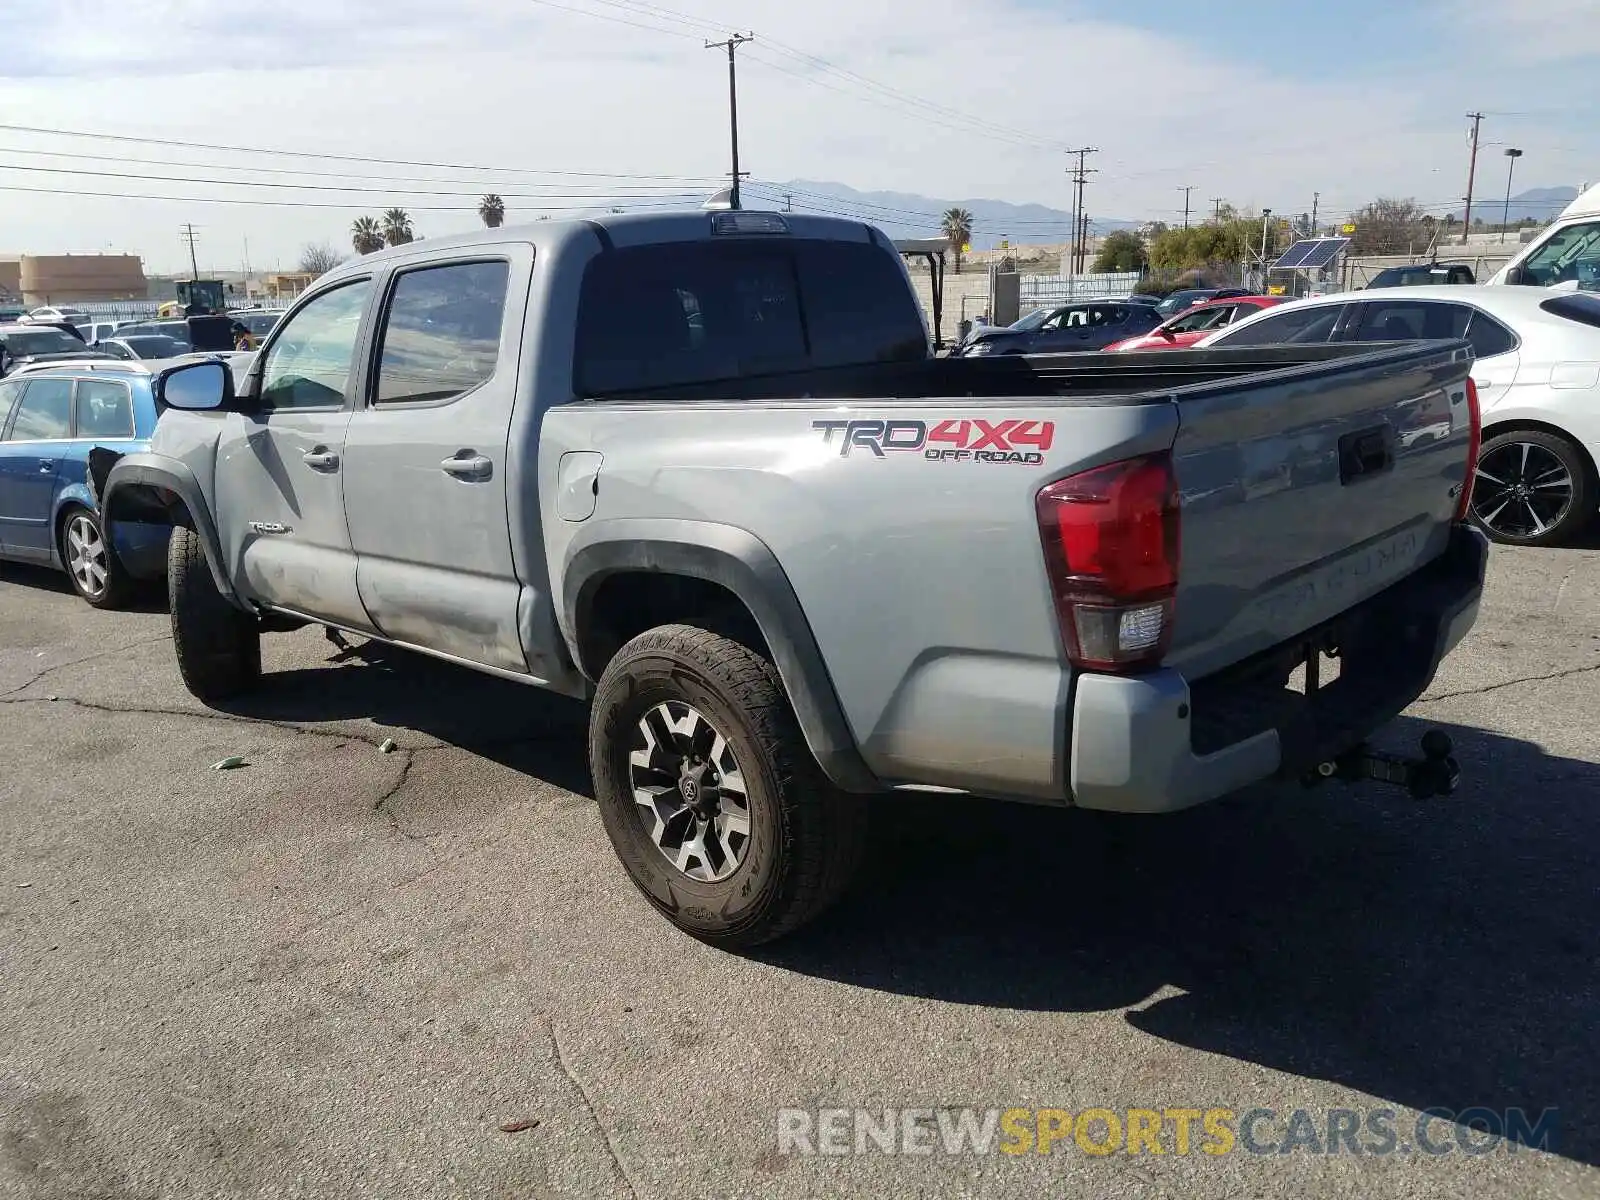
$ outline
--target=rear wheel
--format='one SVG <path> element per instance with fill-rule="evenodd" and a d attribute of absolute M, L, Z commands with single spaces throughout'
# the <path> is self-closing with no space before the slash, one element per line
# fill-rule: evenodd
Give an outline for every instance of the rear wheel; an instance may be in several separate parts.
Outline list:
<path fill-rule="evenodd" d="M 63 511 L 59 526 L 58 543 L 61 559 L 74 589 L 89 605 L 101 609 L 115 609 L 124 605 L 133 589 L 133 583 L 112 553 L 98 515 L 88 507 L 72 504 Z"/>
<path fill-rule="evenodd" d="M 257 620 L 228 601 L 216 586 L 199 537 L 191 529 L 175 527 L 169 544 L 168 573 L 171 624 L 179 669 L 186 687 L 194 696 L 209 703 L 229 698 L 256 685 L 261 673 L 260 625 Z"/>
<path fill-rule="evenodd" d="M 1472 519 L 1499 543 L 1524 545 L 1551 545 L 1567 540 L 1592 516 L 1592 489 L 1588 465 L 1582 453 L 1562 436 L 1538 430 L 1515 430 L 1486 438 L 1480 453 L 1471 506 Z"/>
<path fill-rule="evenodd" d="M 596 796 L 608 836 L 630 877 L 652 904 L 682 931 L 725 949 L 755 945 L 787 934 L 814 918 L 844 890 L 860 859 L 864 842 L 863 801 L 841 794 L 827 781 L 807 748 L 776 671 L 765 658 L 745 645 L 699 628 L 669 624 L 629 641 L 608 665 L 598 685 L 591 716 L 590 761 Z"/>

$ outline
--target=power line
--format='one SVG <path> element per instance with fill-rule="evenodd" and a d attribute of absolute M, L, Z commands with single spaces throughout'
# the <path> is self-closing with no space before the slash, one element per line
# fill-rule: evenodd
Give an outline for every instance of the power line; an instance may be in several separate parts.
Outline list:
<path fill-rule="evenodd" d="M 127 201 L 156 201 L 195 204 L 219 204 L 250 207 L 282 207 L 338 210 L 360 212 L 371 210 L 371 204 L 342 203 L 307 200 L 269 200 L 226 197 L 205 197 L 38 187 L 0 184 L 0 191 L 30 194 L 103 198 Z M 618 206 L 602 204 L 529 207 L 530 212 L 551 212 L 593 213 L 608 208 L 630 211 L 681 210 L 683 201 L 652 202 L 637 201 Z M 455 205 L 405 205 L 410 212 L 476 212 L 476 204 Z"/>
<path fill-rule="evenodd" d="M 405 186 L 389 188 L 354 185 L 307 184 L 257 180 L 234 180 L 197 176 L 153 175 L 130 172 L 105 171 L 71 167 L 44 167 L 0 163 L 0 169 L 15 172 L 45 173 L 169 183 L 185 183 L 212 186 L 283 189 L 299 191 L 346 192 L 388 196 L 403 195 L 478 197 L 481 190 L 435 190 Z M 615 196 L 614 188 L 583 192 L 564 191 L 530 193 L 500 192 L 503 198 L 529 200 L 592 197 L 609 200 Z M 664 196 L 695 194 L 679 191 L 651 193 Z"/>
<path fill-rule="evenodd" d="M 506 167 L 384 158 L 322 152 L 275 149 L 150 137 L 0 123 L 0 131 L 25 133 L 131 144 L 156 145 L 177 148 L 289 158 L 360 163 L 364 164 L 504 174 L 540 174 L 603 179 L 611 178 L 683 182 L 701 177 L 655 174 L 636 174 Z"/>
<path fill-rule="evenodd" d="M 286 175 L 301 178 L 351 179 L 396 184 L 417 183 L 470 186 L 476 190 L 497 188 L 504 185 L 484 180 L 441 178 L 419 175 L 399 176 L 359 172 L 321 171 L 303 167 L 279 167 L 197 162 L 181 159 L 133 157 L 119 154 L 100 154 L 8 146 L 0 146 L 0 154 L 79 160 L 93 162 L 251 172 L 255 174 Z M 653 191 L 669 189 L 674 185 L 663 182 L 644 184 L 616 184 L 595 193 L 572 192 L 552 193 L 558 195 L 613 194 L 617 191 Z M 684 176 L 675 181 L 684 184 L 716 185 L 722 181 L 720 176 Z M 618 179 L 635 178 L 619 174 Z"/>

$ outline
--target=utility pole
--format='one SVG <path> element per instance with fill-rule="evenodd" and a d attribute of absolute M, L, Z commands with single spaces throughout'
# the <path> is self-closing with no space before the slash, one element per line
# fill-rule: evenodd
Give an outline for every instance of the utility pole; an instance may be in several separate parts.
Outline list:
<path fill-rule="evenodd" d="M 1225 198 L 1220 197 L 1211 198 L 1214 207 L 1213 222 L 1219 224 L 1221 220 L 1220 214 L 1220 210 Z"/>
<path fill-rule="evenodd" d="M 1469 164 L 1469 174 L 1465 199 L 1463 230 L 1461 244 L 1466 246 L 1470 234 L 1471 222 L 1471 211 L 1477 153 L 1478 153 L 1480 128 L 1484 115 L 1481 111 L 1466 114 L 1472 120 L 1471 145 Z"/>
<path fill-rule="evenodd" d="M 1078 242 L 1079 246 L 1078 257 L 1075 267 L 1075 274 L 1082 274 L 1086 270 L 1087 262 L 1087 246 L 1089 235 L 1089 217 L 1085 210 L 1080 215 L 1080 221 Z"/>
<path fill-rule="evenodd" d="M 1311 223 L 1310 236 L 1314 238 L 1319 236 L 1319 229 L 1317 220 L 1319 208 L 1320 196 L 1320 192 L 1314 192 L 1314 197 L 1311 215 Z"/>
<path fill-rule="evenodd" d="M 1086 155 L 1098 152 L 1097 148 L 1086 147 L 1067 151 L 1068 156 L 1075 155 L 1077 159 L 1077 165 L 1073 172 L 1074 193 L 1073 224 L 1073 241 L 1069 260 L 1073 274 L 1079 273 L 1084 249 L 1084 240 L 1081 233 L 1083 228 L 1084 192 L 1088 174 L 1097 173 L 1092 169 L 1085 169 Z"/>
<path fill-rule="evenodd" d="M 792 193 L 785 193 L 784 196 L 785 207 L 784 212 L 792 212 Z"/>
<path fill-rule="evenodd" d="M 755 39 L 752 33 L 742 35 L 734 33 L 724 42 L 705 42 L 705 48 L 725 49 L 727 54 L 729 79 L 729 101 L 731 144 L 731 174 L 730 207 L 735 210 L 741 209 L 740 190 L 741 173 L 739 167 L 736 71 L 735 51 L 741 45 Z"/>
<path fill-rule="evenodd" d="M 1183 227 L 1186 231 L 1189 227 L 1190 217 L 1190 195 L 1194 189 L 1193 185 L 1186 185 L 1182 187 L 1185 195 Z"/>
<path fill-rule="evenodd" d="M 182 238 L 187 242 L 190 254 L 192 271 L 191 279 L 198 280 L 199 276 L 196 255 L 196 249 L 197 235 L 192 224 L 186 223 L 183 227 Z"/>

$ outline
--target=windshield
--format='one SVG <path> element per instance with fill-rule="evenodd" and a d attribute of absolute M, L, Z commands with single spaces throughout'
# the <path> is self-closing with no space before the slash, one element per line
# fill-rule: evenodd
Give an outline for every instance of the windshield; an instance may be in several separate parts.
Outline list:
<path fill-rule="evenodd" d="M 85 350 L 84 343 L 68 334 L 58 330 L 41 329 L 37 331 L 21 332 L 11 332 L 4 335 L 4 343 L 7 350 L 13 356 L 22 357 L 58 353 L 79 353 Z"/>
<path fill-rule="evenodd" d="M 1171 294 L 1156 307 L 1156 311 L 1164 316 L 1170 316 L 1182 311 L 1193 304 L 1208 298 L 1213 294 L 1209 291 L 1197 290 L 1181 290 Z"/>
<path fill-rule="evenodd" d="M 1057 311 L 1047 306 L 1036 309 L 1010 325 L 1008 328 L 1019 331 L 1031 331 L 1037 329 Z"/>
<path fill-rule="evenodd" d="M 131 350 L 142 359 L 174 357 L 188 352 L 188 345 L 173 338 L 159 335 L 141 335 L 122 339 Z"/>

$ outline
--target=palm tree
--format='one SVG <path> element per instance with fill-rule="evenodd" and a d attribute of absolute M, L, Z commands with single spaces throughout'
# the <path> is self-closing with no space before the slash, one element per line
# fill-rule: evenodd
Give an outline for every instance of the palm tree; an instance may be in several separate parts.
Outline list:
<path fill-rule="evenodd" d="M 351 229 L 353 246 L 357 253 L 364 255 L 383 248 L 384 244 L 384 237 L 382 229 L 377 220 L 370 216 L 361 216 L 354 222 Z"/>
<path fill-rule="evenodd" d="M 968 244 L 972 233 L 973 216 L 967 209 L 954 207 L 944 212 L 941 223 L 941 229 L 955 256 L 955 270 L 958 275 L 961 271 L 963 248 Z"/>
<path fill-rule="evenodd" d="M 498 194 L 490 193 L 483 196 L 478 207 L 478 212 L 486 227 L 491 228 L 498 228 L 503 225 L 505 217 L 505 205 L 503 200 Z"/>
<path fill-rule="evenodd" d="M 388 246 L 397 246 L 409 243 L 414 240 L 414 233 L 409 215 L 405 210 L 398 208 L 391 208 L 384 213 L 382 219 L 383 236 Z"/>

